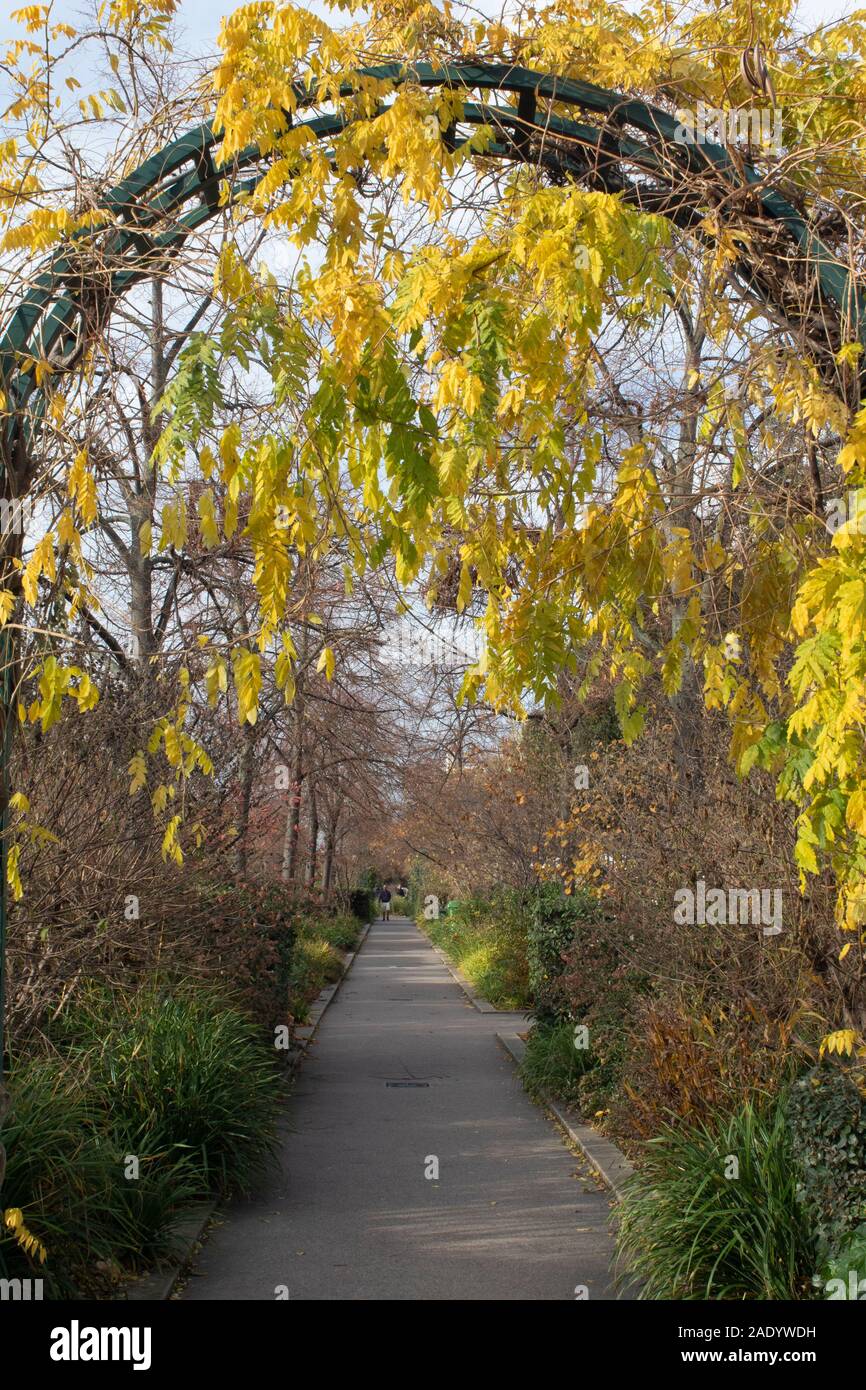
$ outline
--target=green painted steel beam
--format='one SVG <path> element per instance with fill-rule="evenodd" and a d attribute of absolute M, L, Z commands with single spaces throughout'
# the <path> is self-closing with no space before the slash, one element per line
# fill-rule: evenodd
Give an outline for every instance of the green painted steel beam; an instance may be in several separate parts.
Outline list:
<path fill-rule="evenodd" d="M 359 75 L 398 85 L 408 81 L 427 87 L 447 86 L 467 91 L 496 91 L 518 95 L 518 106 L 507 117 L 515 133 L 512 158 L 527 157 L 529 133 L 575 139 L 669 181 L 671 170 L 687 183 L 689 176 L 718 172 L 735 186 L 742 186 L 742 176 L 724 148 L 711 143 L 685 144 L 676 143 L 677 121 L 672 115 L 648 104 L 577 80 L 548 76 L 505 65 L 418 65 L 411 69 L 396 63 L 364 69 Z M 210 195 L 209 204 L 215 211 L 214 187 L 222 178 L 234 182 L 239 171 L 260 161 L 259 151 L 252 146 L 228 166 L 215 170 L 211 157 L 221 138 L 207 122 L 175 140 L 147 160 L 107 194 L 100 206 L 126 219 L 130 229 L 118 249 L 135 251 L 135 237 L 193 197 Z M 745 165 L 745 181 L 753 187 L 767 216 L 781 225 L 815 268 L 821 290 L 845 318 L 866 325 L 861 298 L 856 294 L 848 267 L 833 256 L 798 212 L 777 190 L 765 187 L 761 174 Z M 13 317 L 0 342 L 0 371 L 8 377 L 9 356 L 27 351 L 42 315 L 70 273 L 69 252 L 64 248 L 53 258 Z M 608 117 L 619 127 L 630 126 L 664 143 L 665 159 L 644 142 L 546 114 L 536 118 L 539 98 Z M 324 116 L 302 123 L 320 138 L 335 134 L 345 123 L 343 116 Z M 46 322 L 45 329 L 56 333 L 69 326 L 67 301 L 61 298 L 52 323 Z M 294 86 L 299 109 L 315 105 L 318 91 Z M 197 165 L 165 188 L 165 181 L 192 160 Z M 44 350 L 53 347 L 52 336 L 46 330 L 39 345 Z M 476 123 L 470 104 L 463 119 Z M 520 104 L 531 98 L 533 116 Z M 128 276 L 118 282 L 129 288 Z M 345 96 L 355 90 L 346 83 Z"/>

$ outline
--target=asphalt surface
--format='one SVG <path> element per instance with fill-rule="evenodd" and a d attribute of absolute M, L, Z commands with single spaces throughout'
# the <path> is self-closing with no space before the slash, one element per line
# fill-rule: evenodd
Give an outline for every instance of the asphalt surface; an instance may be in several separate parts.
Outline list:
<path fill-rule="evenodd" d="M 254 1200 L 232 1204 L 209 1239 L 181 1296 L 187 1300 L 556 1300 L 612 1298 L 610 1198 L 563 1142 L 552 1122 L 528 1099 L 494 1033 L 512 1031 L 523 1023 L 520 1015 L 478 1013 L 413 922 L 399 919 L 374 926 L 322 1022 L 287 1109 L 280 1168 Z"/>

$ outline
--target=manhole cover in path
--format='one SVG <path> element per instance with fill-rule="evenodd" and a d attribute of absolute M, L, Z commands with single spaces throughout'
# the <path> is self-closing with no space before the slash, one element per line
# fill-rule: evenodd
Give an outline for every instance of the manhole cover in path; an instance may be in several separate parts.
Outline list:
<path fill-rule="evenodd" d="M 426 1081 L 410 1080 L 393 1080 L 385 1082 L 386 1088 L 420 1088 L 429 1087 L 430 1083 Z"/>

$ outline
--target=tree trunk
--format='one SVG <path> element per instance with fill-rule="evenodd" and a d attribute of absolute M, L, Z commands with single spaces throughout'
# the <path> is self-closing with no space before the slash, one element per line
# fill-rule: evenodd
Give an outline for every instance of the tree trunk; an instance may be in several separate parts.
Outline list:
<path fill-rule="evenodd" d="M 686 307 L 682 305 L 678 312 L 685 336 L 686 352 L 683 375 L 684 403 L 680 421 L 675 473 L 671 481 L 668 523 L 688 529 L 694 543 L 698 538 L 694 494 L 698 431 L 703 396 L 699 377 L 706 334 L 704 307 L 705 283 L 694 320 Z M 704 704 L 699 673 L 688 650 L 684 655 L 681 686 L 671 701 L 674 726 L 674 759 L 677 777 L 677 792 L 697 801 L 703 791 L 705 780 L 703 749 Z M 674 599 L 671 634 L 675 638 L 686 616 L 688 601 L 687 597 Z"/>
<path fill-rule="evenodd" d="M 323 891 L 326 896 L 331 892 L 337 843 L 337 831 L 343 802 L 338 802 L 337 807 L 327 806 L 325 841 L 325 850 L 323 874 Z"/>
<path fill-rule="evenodd" d="M 323 892 L 326 896 L 330 893 L 333 871 L 335 844 L 333 834 L 329 832 L 326 839 L 323 875 Z"/>
<path fill-rule="evenodd" d="M 238 837 L 236 849 L 236 874 L 241 879 L 246 879 L 248 862 L 248 832 L 254 769 L 254 756 L 255 734 L 254 727 L 246 723 L 243 728 L 244 745 L 242 752 L 240 774 L 241 795 L 238 822 Z"/>
<path fill-rule="evenodd" d="M 296 878 L 298 865 L 303 776 L 303 752 L 304 706 L 303 697 L 299 689 L 295 698 L 295 738 L 289 797 L 286 820 L 283 849 L 282 877 L 285 882 L 293 884 Z"/>
<path fill-rule="evenodd" d="M 141 554 L 141 527 L 153 522 L 157 470 L 147 473 L 143 467 L 132 495 L 127 499 L 130 533 L 129 557 L 131 649 L 129 656 L 145 679 L 152 674 L 150 659 L 156 652 L 157 644 L 154 617 L 153 577 L 152 556 Z M 164 423 L 163 418 L 152 413 L 156 403 L 164 393 L 166 382 L 166 370 L 163 291 L 162 281 L 156 276 L 151 282 L 150 350 L 151 361 L 149 398 L 142 407 L 141 430 L 145 461 L 149 459 L 158 441 Z"/>
<path fill-rule="evenodd" d="M 693 800 L 701 796 L 705 787 L 704 732 L 705 706 L 698 671 L 690 653 L 686 653 L 683 660 L 682 681 L 679 690 L 670 698 L 674 729 L 674 762 L 677 780 L 675 795 L 683 794 Z M 674 636 L 683 614 L 676 613 L 672 627 Z"/>
<path fill-rule="evenodd" d="M 309 816 L 309 842 L 307 876 L 307 884 L 310 889 L 314 889 L 316 885 L 319 824 L 315 783 L 311 780 L 309 786 L 308 794 Z"/>

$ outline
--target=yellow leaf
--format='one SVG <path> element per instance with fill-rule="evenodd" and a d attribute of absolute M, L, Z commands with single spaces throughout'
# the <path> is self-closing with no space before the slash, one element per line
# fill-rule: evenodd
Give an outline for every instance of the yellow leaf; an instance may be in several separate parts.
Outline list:
<path fill-rule="evenodd" d="M 14 899 L 18 902 L 23 896 L 23 888 L 19 871 L 20 845 L 16 844 L 9 847 L 7 858 L 7 881 L 12 891 Z"/>
<path fill-rule="evenodd" d="M 330 683 L 333 676 L 335 668 L 335 659 L 333 651 L 330 647 L 324 647 L 317 662 L 317 671 L 325 670 L 326 678 Z"/>
<path fill-rule="evenodd" d="M 165 750 L 166 756 L 171 766 L 176 767 L 181 763 L 181 752 L 177 729 L 172 725 L 168 725 L 165 730 L 164 738 Z"/>
<path fill-rule="evenodd" d="M 846 815 L 847 824 L 859 834 L 866 836 L 866 791 L 859 787 L 850 797 L 847 804 Z"/>
<path fill-rule="evenodd" d="M 183 863 L 183 854 L 177 836 L 177 831 L 181 821 L 181 815 L 175 815 L 168 823 L 164 836 L 161 851 L 164 862 L 170 857 L 178 865 Z"/>
<path fill-rule="evenodd" d="M 211 489 L 207 489 L 200 497 L 198 501 L 198 510 L 200 522 L 200 529 L 203 542 L 207 549 L 213 549 L 219 542 L 220 536 L 214 508 L 214 498 Z"/>
<path fill-rule="evenodd" d="M 843 1055 L 851 1055 L 856 1039 L 856 1032 L 852 1029 L 844 1029 L 835 1031 L 825 1036 L 820 1043 L 819 1056 L 823 1057 L 825 1053 Z"/>
<path fill-rule="evenodd" d="M 216 704 L 220 693 L 225 693 L 227 689 L 227 668 L 222 658 L 217 657 L 214 662 L 208 669 L 205 676 L 205 682 L 208 699 L 208 703 L 212 706 Z"/>
<path fill-rule="evenodd" d="M 129 795 L 134 795 L 146 785 L 147 770 L 144 752 L 138 751 L 130 761 L 128 770 L 132 779 L 129 790 Z"/>
<path fill-rule="evenodd" d="M 238 716 L 241 723 L 255 724 L 257 719 L 258 697 L 261 684 L 261 663 L 259 655 L 245 648 L 236 648 L 232 655 L 235 685 L 238 702 Z"/>

